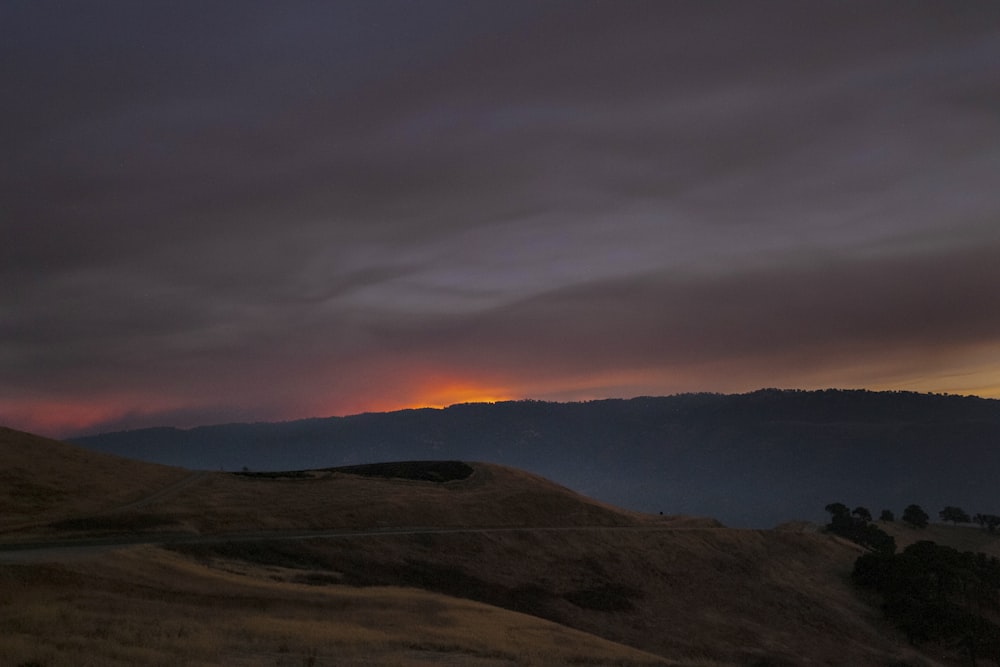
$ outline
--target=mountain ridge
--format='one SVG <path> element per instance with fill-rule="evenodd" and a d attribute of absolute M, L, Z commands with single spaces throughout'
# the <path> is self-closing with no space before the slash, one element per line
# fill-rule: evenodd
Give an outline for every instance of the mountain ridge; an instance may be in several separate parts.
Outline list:
<path fill-rule="evenodd" d="M 529 470 L 599 500 L 640 511 L 714 516 L 728 525 L 763 528 L 792 518 L 823 520 L 822 506 L 838 500 L 900 510 L 908 503 L 964 505 L 976 511 L 995 512 L 991 490 L 1000 462 L 1000 400 L 966 396 L 836 389 L 815 391 L 765 389 L 745 394 L 697 394 L 555 403 L 534 400 L 460 404 L 441 409 L 427 408 L 283 422 L 133 430 L 71 439 L 84 447 L 145 460 L 199 469 L 256 470 L 305 469 L 396 460 L 445 459 L 488 461 Z"/>

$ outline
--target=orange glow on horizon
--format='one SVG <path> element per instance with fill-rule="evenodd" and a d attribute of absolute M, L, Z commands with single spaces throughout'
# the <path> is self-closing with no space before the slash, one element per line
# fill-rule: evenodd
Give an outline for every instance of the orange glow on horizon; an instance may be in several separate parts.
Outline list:
<path fill-rule="evenodd" d="M 719 363 L 668 372 L 656 368 L 601 371 L 554 377 L 536 374 L 481 374 L 472 369 L 436 369 L 400 364 L 365 378 L 366 382 L 332 384 L 332 391 L 325 395 L 313 387 L 272 406 L 257 399 L 257 407 L 243 407 L 239 412 L 203 408 L 197 396 L 157 396 L 147 393 L 91 395 L 79 399 L 63 395 L 52 397 L 0 397 L 0 425 L 58 439 L 105 429 L 114 430 L 152 426 L 174 426 L 183 428 L 230 421 L 271 421 L 425 408 L 440 409 L 462 403 L 490 403 L 526 399 L 566 402 L 667 395 L 691 392 L 745 393 L 769 386 L 813 390 L 834 387 L 875 391 L 896 390 L 978 396 L 1000 400 L 1000 350 L 992 349 L 963 366 L 954 366 L 951 372 L 912 377 L 898 371 L 898 365 L 845 368 L 842 372 L 774 373 L 765 381 L 757 370 Z"/>
<path fill-rule="evenodd" d="M 427 408 L 439 409 L 462 403 L 490 403 L 527 399 L 561 402 L 569 402 L 675 393 L 679 391 L 647 369 L 584 374 L 556 379 L 495 380 L 463 377 L 460 372 L 450 373 L 432 372 L 421 370 L 410 373 L 397 372 L 392 388 L 381 387 L 378 394 L 356 395 L 345 401 L 342 397 L 332 397 L 315 411 L 343 416 L 353 414 Z"/>
<path fill-rule="evenodd" d="M 124 399 L 118 396 L 104 396 L 81 401 L 64 398 L 32 401 L 24 399 L 15 401 L 0 400 L 0 425 L 17 430 L 55 439 L 61 439 L 81 434 L 128 417 L 138 418 L 151 417 L 182 407 L 182 403 L 161 399 L 147 398 L 138 408 L 136 397 Z"/>
<path fill-rule="evenodd" d="M 0 415 L 4 415 L 1 425 L 42 436 L 58 439 L 119 417 L 122 413 L 119 407 L 111 400 L 101 403 L 61 400 L 32 402 L 0 403 Z"/>
<path fill-rule="evenodd" d="M 472 379 L 463 377 L 458 373 L 446 373 L 416 369 L 409 371 L 397 368 L 392 374 L 391 379 L 371 383 L 361 391 L 345 394 L 340 392 L 332 393 L 309 404 L 300 406 L 298 412 L 308 412 L 312 414 L 298 414 L 292 418 L 315 416 L 347 416 L 359 414 L 389 412 L 401 410 L 429 408 L 439 409 L 462 403 L 494 403 L 528 397 L 501 382 L 490 382 L 482 378 Z"/>
<path fill-rule="evenodd" d="M 411 408 L 442 408 L 461 403 L 493 403 L 501 401 L 512 400 L 515 396 L 508 390 L 496 387 L 489 387 L 472 382 L 454 379 L 433 379 L 433 380 L 421 382 L 414 390 L 410 399 L 402 409 Z"/>

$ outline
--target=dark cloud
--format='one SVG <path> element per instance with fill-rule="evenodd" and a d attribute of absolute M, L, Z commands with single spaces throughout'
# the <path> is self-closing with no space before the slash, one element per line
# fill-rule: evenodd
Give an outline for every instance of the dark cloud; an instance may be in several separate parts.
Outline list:
<path fill-rule="evenodd" d="M 52 429 L 161 419 L 190 423 L 250 413 L 273 418 L 412 404 L 435 382 L 477 384 L 513 395 L 567 397 L 692 389 L 732 390 L 772 384 L 905 386 L 1000 393 L 992 261 L 1000 244 L 995 176 L 1000 147 L 991 64 L 1000 56 L 996 3 L 600 2 L 415 3 L 378 0 L 364 3 L 98 3 L 8 2 L 0 10 L 0 78 L 6 97 L 0 112 L 0 227 L 0 419 Z M 67 420 L 46 417 L 45 404 L 89 405 Z"/>
<path fill-rule="evenodd" d="M 469 318 L 427 318 L 406 327 L 384 327 L 386 348 L 435 353 L 437 362 L 481 369 L 495 375 L 509 368 L 519 373 L 565 374 L 583 366 L 594 371 L 658 369 L 666 373 L 672 368 L 707 364 L 772 366 L 783 373 L 790 359 L 804 371 L 833 370 L 847 358 L 873 364 L 890 349 L 911 352 L 911 363 L 921 364 L 921 357 L 912 358 L 912 351 L 960 350 L 995 343 L 1000 333 L 1000 320 L 989 286 L 1000 277 L 1000 269 L 994 260 L 1000 250 L 1000 242 L 950 253 L 847 260 L 808 256 L 793 266 L 767 266 L 712 276 L 687 276 L 674 273 L 653 273 L 568 287 Z"/>

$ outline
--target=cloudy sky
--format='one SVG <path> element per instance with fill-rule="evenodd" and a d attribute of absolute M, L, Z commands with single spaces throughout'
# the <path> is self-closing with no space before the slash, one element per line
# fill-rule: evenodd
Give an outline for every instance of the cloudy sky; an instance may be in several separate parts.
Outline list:
<path fill-rule="evenodd" d="M 698 391 L 741 392 L 763 387 L 901 389 L 1000 396 L 1000 3 L 984 1 L 529 1 L 172 2 L 6 0 L 0 6 L 0 424 L 57 436 L 129 427 L 274 420 L 508 398 L 571 400 Z"/>

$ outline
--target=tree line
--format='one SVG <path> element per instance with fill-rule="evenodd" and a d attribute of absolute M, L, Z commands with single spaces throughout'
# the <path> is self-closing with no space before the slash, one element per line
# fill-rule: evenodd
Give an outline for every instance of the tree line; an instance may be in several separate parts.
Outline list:
<path fill-rule="evenodd" d="M 1000 667 L 1000 626 L 996 622 L 1000 615 L 1000 560 L 982 553 L 964 552 L 926 540 L 918 541 L 897 554 L 895 540 L 872 522 L 872 513 L 865 506 L 852 509 L 841 503 L 830 503 L 825 509 L 832 515 L 827 530 L 866 547 L 869 551 L 856 560 L 852 574 L 855 584 L 881 594 L 883 613 L 915 644 L 928 641 L 937 642 L 963 653 L 974 665 L 978 659 L 988 659 Z M 990 514 L 970 515 L 959 507 L 947 506 L 938 513 L 940 519 L 954 524 L 975 522 L 992 533 L 1000 526 L 1000 517 Z M 926 527 L 930 517 L 919 505 L 911 504 L 902 512 L 902 520 L 916 528 Z M 890 510 L 882 510 L 880 520 L 890 522 L 896 519 Z"/>
<path fill-rule="evenodd" d="M 831 516 L 831 521 L 826 528 L 835 533 L 840 533 L 846 529 L 848 533 L 857 524 L 866 524 L 873 521 L 873 516 L 870 510 L 863 506 L 856 507 L 852 510 L 844 503 L 837 502 L 826 505 L 825 509 Z M 960 507 L 946 506 L 938 514 L 941 521 L 951 522 L 955 525 L 962 523 L 975 523 L 990 532 L 996 532 L 1000 525 L 1000 515 L 977 513 L 971 516 Z M 931 516 L 920 505 L 910 504 L 903 510 L 901 520 L 916 528 L 922 528 L 928 525 Z M 895 515 L 890 509 L 882 509 L 878 520 L 885 522 L 895 522 Z"/>
<path fill-rule="evenodd" d="M 964 653 L 974 665 L 979 658 L 989 659 L 1000 667 L 1000 628 L 995 621 L 1000 610 L 1000 560 L 981 553 L 964 552 L 924 540 L 910 545 L 899 554 L 873 552 L 862 555 L 856 561 L 851 575 L 856 584 L 881 594 L 883 613 L 915 644 L 927 641 L 938 642 Z"/>

